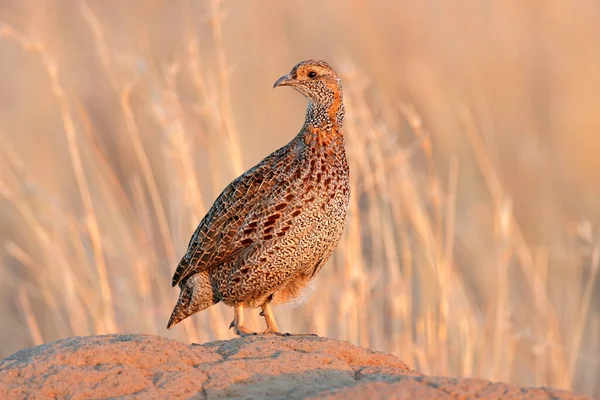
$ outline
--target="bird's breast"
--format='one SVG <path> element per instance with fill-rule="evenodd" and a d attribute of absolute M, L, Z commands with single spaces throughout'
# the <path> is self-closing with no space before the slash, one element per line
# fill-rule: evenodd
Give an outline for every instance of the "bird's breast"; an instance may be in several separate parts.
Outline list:
<path fill-rule="evenodd" d="M 349 171 L 342 142 L 338 144 L 330 143 L 326 146 L 322 146 L 317 143 L 312 143 L 312 146 L 308 146 L 304 152 L 304 158 L 301 164 L 304 171 L 301 175 L 303 177 L 304 197 L 306 204 L 305 212 L 310 215 L 311 223 L 316 231 L 324 230 L 332 234 L 334 230 L 343 229 L 350 194 L 349 179 Z"/>

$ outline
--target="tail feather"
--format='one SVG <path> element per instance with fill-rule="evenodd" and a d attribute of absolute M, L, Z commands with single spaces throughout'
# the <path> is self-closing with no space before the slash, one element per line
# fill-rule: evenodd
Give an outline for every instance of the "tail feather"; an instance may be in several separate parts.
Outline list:
<path fill-rule="evenodd" d="M 174 308 L 170 317 L 167 325 L 167 329 L 170 329 L 179 322 L 184 319 L 191 314 L 186 312 L 188 309 L 192 294 L 190 288 L 183 286 L 181 290 L 179 298 Z"/>
<path fill-rule="evenodd" d="M 185 276 L 189 274 L 193 268 L 191 267 L 189 263 L 186 259 L 186 257 L 183 257 L 180 261 L 174 273 L 172 280 L 172 286 L 174 287 L 178 285 L 184 278 L 185 280 Z"/>
<path fill-rule="evenodd" d="M 181 291 L 177 302 L 174 308 L 167 325 L 167 329 L 171 329 L 175 325 L 184 319 L 195 313 L 203 310 L 219 302 L 219 295 L 213 290 L 209 275 L 206 271 L 192 275 L 181 282 L 180 287 Z"/>

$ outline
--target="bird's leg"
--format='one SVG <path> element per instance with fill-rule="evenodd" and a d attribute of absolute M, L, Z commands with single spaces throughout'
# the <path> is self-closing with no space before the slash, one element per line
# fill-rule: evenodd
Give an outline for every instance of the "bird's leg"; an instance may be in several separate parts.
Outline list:
<path fill-rule="evenodd" d="M 234 329 L 234 333 L 242 337 L 250 335 L 256 335 L 256 333 L 243 326 L 243 305 L 238 304 L 234 306 L 234 318 L 230 325 L 230 329 L 232 328 Z"/>
<path fill-rule="evenodd" d="M 267 325 L 267 329 L 262 333 L 270 333 L 275 334 L 281 336 L 318 336 L 315 334 L 301 334 L 281 333 L 278 327 L 272 310 L 270 301 L 265 301 L 265 303 L 261 306 L 262 310 L 259 314 L 264 317 Z"/>
<path fill-rule="evenodd" d="M 265 301 L 265 303 L 261 305 L 262 311 L 260 315 L 264 316 L 267 325 L 267 329 L 262 333 L 272 333 L 276 334 L 281 335 L 274 316 L 271 306 L 270 301 Z"/>

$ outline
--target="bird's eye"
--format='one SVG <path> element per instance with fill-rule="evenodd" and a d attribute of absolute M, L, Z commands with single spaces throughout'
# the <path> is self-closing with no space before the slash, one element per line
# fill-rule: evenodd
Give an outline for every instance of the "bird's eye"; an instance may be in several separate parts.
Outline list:
<path fill-rule="evenodd" d="M 312 79 L 313 79 L 317 77 L 317 73 L 314 71 L 310 71 L 307 76 Z"/>

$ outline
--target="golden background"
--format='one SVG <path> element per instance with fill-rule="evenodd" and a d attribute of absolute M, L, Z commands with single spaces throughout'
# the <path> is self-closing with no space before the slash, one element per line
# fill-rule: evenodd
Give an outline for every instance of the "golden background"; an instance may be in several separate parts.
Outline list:
<path fill-rule="evenodd" d="M 281 328 L 292 332 L 312 332 L 394 354 L 426 374 L 481 377 L 526 385 L 551 385 L 600 396 L 600 51 L 600 3 L 591 0 L 317 1 L 79 1 L 0 0 L 0 358 L 19 349 L 69 336 L 119 332 L 155 333 L 188 342 L 231 338 L 232 310 L 221 304 L 190 318 L 171 331 L 164 329 L 178 293 L 169 280 L 195 226 L 227 183 L 298 133 L 303 120 L 305 100 L 291 89 L 271 90 L 272 83 L 301 59 L 326 59 L 342 77 L 347 107 L 346 133 L 354 196 L 343 241 L 301 307 L 275 309 Z M 259 329 L 263 323 L 253 311 L 249 326 Z"/>

